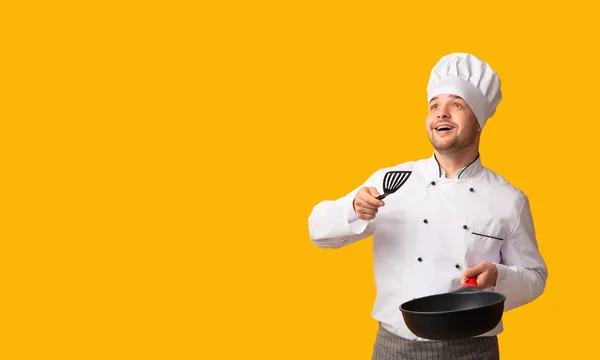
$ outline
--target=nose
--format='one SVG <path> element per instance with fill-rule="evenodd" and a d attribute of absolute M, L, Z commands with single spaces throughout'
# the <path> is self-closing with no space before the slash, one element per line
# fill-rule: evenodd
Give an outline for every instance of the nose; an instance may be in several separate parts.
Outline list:
<path fill-rule="evenodd" d="M 445 119 L 449 118 L 449 113 L 445 111 L 441 111 L 438 115 L 437 118 L 440 119 Z"/>

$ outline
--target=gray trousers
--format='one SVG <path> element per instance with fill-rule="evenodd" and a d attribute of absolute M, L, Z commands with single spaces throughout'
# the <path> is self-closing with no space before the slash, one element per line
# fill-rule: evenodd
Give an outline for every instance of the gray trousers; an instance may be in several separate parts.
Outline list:
<path fill-rule="evenodd" d="M 466 339 L 443 341 L 413 341 L 405 339 L 389 332 L 380 325 L 376 337 L 373 353 L 372 360 L 428 360 L 432 359 L 447 360 L 499 360 L 499 349 L 497 336 L 487 337 L 477 337 Z"/>

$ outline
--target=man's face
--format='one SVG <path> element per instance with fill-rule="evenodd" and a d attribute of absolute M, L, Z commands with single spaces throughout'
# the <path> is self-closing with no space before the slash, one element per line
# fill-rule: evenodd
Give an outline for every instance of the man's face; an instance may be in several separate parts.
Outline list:
<path fill-rule="evenodd" d="M 441 154 L 452 154 L 457 153 L 466 148 L 477 143 L 479 134 L 481 130 L 474 114 L 470 108 L 464 100 L 456 95 L 448 94 L 443 94 L 432 98 L 429 104 L 429 112 L 426 121 L 426 128 L 429 139 L 435 149 Z"/>

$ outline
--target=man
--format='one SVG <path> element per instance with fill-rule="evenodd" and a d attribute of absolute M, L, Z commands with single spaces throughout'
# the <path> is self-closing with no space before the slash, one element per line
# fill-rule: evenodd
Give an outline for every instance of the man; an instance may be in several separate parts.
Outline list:
<path fill-rule="evenodd" d="M 352 192 L 336 200 L 323 201 L 315 206 L 309 218 L 309 230 L 312 243 L 321 248 L 339 248 L 373 235 L 374 270 L 377 293 L 371 316 L 380 323 L 373 351 L 373 359 L 499 359 L 497 335 L 504 329 L 501 321 L 494 330 L 480 336 L 452 341 L 433 341 L 417 337 L 406 327 L 399 306 L 406 301 L 424 296 L 452 291 L 463 285 L 467 278 L 476 277 L 479 290 L 500 292 L 506 296 L 505 311 L 524 305 L 539 297 L 544 291 L 548 274 L 546 265 L 538 249 L 528 197 L 497 174 L 482 165 L 479 150 L 480 135 L 487 120 L 493 116 L 502 97 L 499 77 L 488 64 L 470 54 L 456 53 L 442 57 L 432 70 L 427 88 L 429 108 L 426 123 L 426 130 L 434 150 L 431 158 L 412 161 L 377 171 Z M 383 191 L 383 178 L 387 172 L 397 170 L 411 171 L 410 177 L 398 190 L 381 201 L 377 198 Z"/>

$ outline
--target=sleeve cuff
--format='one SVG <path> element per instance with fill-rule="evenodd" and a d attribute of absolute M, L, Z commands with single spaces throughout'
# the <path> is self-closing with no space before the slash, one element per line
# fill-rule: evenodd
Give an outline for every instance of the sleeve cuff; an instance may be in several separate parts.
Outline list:
<path fill-rule="evenodd" d="M 359 218 L 353 207 L 351 202 L 350 205 L 347 217 L 348 217 L 348 224 L 351 231 L 355 234 L 359 234 L 365 231 L 370 222 L 369 220 L 364 220 Z"/>
<path fill-rule="evenodd" d="M 498 272 L 497 275 L 496 282 L 494 285 L 496 288 L 500 286 L 501 287 L 507 276 L 507 268 L 505 265 L 497 263 L 493 263 L 496 267 Z"/>

